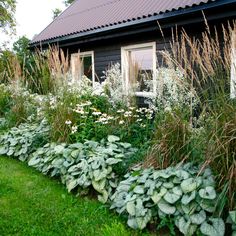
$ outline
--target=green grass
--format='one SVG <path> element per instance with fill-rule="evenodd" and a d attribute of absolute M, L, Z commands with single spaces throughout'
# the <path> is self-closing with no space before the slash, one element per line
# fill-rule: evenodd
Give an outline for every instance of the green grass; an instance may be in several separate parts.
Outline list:
<path fill-rule="evenodd" d="M 80 198 L 68 193 L 59 181 L 50 179 L 46 176 L 44 176 L 33 169 L 28 167 L 25 163 L 21 163 L 16 160 L 4 157 L 0 157 L 0 236 L 11 235 L 27 236 L 31 235 L 44 236 L 83 236 L 88 236 L 92 235 L 101 236 L 106 236 L 147 235 L 149 234 L 137 233 L 127 228 L 125 221 L 115 214 L 108 210 L 108 208 L 97 201 L 86 198 Z"/>

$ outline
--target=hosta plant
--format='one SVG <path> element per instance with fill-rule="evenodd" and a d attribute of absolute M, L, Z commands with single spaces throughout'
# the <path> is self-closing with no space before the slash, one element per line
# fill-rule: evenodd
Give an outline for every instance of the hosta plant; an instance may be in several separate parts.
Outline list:
<path fill-rule="evenodd" d="M 27 160 L 30 154 L 34 152 L 37 148 L 43 145 L 48 141 L 47 138 L 49 130 L 50 129 L 45 120 L 43 120 L 40 124 L 36 123 L 32 124 L 24 123 L 19 126 L 20 127 L 15 127 L 11 129 L 6 133 L 1 136 L 0 137 L 0 155 L 4 155 L 16 157 L 22 161 L 23 161 Z"/>
<path fill-rule="evenodd" d="M 236 210 L 232 211 L 230 211 L 229 214 L 229 218 L 228 216 L 227 222 L 231 224 L 232 226 L 232 236 L 236 236 Z"/>
<path fill-rule="evenodd" d="M 155 219 L 159 222 L 171 218 L 174 222 L 179 231 L 185 235 L 193 235 L 200 231 L 204 235 L 214 236 L 217 235 L 224 235 L 225 228 L 223 220 L 219 218 L 213 218 L 212 214 L 214 210 L 214 202 L 218 198 L 214 187 L 215 183 L 212 175 L 210 169 L 206 169 L 199 174 L 200 169 L 190 164 L 186 164 L 161 170 L 155 170 L 151 168 L 142 170 L 140 169 L 135 169 L 130 173 L 126 174 L 125 179 L 118 186 L 115 193 L 111 198 L 113 202 L 111 208 L 116 210 L 119 214 L 123 213 L 128 216 L 128 224 L 131 228 L 138 229 L 142 229 L 146 227 L 148 223 Z"/>
<path fill-rule="evenodd" d="M 98 199 L 102 202 L 106 203 L 113 190 L 113 189 L 117 187 L 118 177 L 113 167 L 117 164 L 128 158 L 135 153 L 136 149 L 132 148 L 130 144 L 119 142 L 119 138 L 115 136 L 108 136 L 108 140 L 102 140 L 101 142 L 87 141 L 84 143 L 77 143 L 69 145 L 63 144 L 55 145 L 57 144 L 46 145 L 42 148 L 39 149 L 33 154 L 28 163 L 31 166 L 33 166 L 45 174 L 49 174 L 52 176 L 60 176 L 63 183 L 67 185 L 68 192 L 77 189 L 78 193 L 85 192 L 91 187 L 99 193 Z"/>

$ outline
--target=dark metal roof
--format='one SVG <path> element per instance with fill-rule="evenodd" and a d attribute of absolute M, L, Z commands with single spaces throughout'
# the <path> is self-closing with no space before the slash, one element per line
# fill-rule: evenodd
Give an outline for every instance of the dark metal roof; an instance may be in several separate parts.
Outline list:
<path fill-rule="evenodd" d="M 91 31 L 92 32 L 98 29 L 104 28 L 115 25 L 119 26 L 123 23 L 131 22 L 161 14 L 175 11 L 214 1 L 216 0 L 75 0 L 75 2 L 69 7 L 38 35 L 32 40 L 32 44 L 75 34 L 87 32 Z"/>

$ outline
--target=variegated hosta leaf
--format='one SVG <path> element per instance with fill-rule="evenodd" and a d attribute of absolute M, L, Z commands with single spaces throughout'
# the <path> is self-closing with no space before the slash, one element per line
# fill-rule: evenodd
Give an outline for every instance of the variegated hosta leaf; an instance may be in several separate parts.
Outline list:
<path fill-rule="evenodd" d="M 210 218 L 209 220 L 202 223 L 200 227 L 200 230 L 202 234 L 209 236 L 224 236 L 225 232 L 225 225 L 222 219 L 218 218 Z"/>
<path fill-rule="evenodd" d="M 133 190 L 134 193 L 140 194 L 144 194 L 144 186 L 137 185 Z"/>
<path fill-rule="evenodd" d="M 216 198 L 216 194 L 215 190 L 212 186 L 208 186 L 203 189 L 200 189 L 199 192 L 200 197 L 204 199 L 213 200 Z"/>
<path fill-rule="evenodd" d="M 157 191 L 155 191 L 153 195 L 152 194 L 151 198 L 155 204 L 157 204 L 167 192 L 167 189 L 163 187 L 162 186 L 159 192 Z"/>
<path fill-rule="evenodd" d="M 197 186 L 197 182 L 192 178 L 190 178 L 185 180 L 181 183 L 181 187 L 184 193 L 188 193 L 193 191 L 196 190 Z"/>
<path fill-rule="evenodd" d="M 182 195 L 182 191 L 178 191 L 180 192 L 176 191 L 175 192 L 172 190 L 168 190 L 168 191 L 164 196 L 164 200 L 169 203 L 172 204 L 174 204 L 176 202 L 180 199 Z"/>
<path fill-rule="evenodd" d="M 204 210 L 199 211 L 201 212 L 191 215 L 190 214 L 190 219 L 193 224 L 201 225 L 206 219 L 206 214 Z"/>
<path fill-rule="evenodd" d="M 195 199 L 196 195 L 196 191 L 192 191 L 194 192 L 184 194 L 181 200 L 181 203 L 185 205 L 189 204 L 191 201 Z"/>
<path fill-rule="evenodd" d="M 108 200 L 109 195 L 107 191 L 105 190 L 101 193 L 103 194 L 98 196 L 98 200 L 102 203 L 106 203 Z"/>
<path fill-rule="evenodd" d="M 160 200 L 157 204 L 158 208 L 164 213 L 168 215 L 173 215 L 175 213 L 176 209 L 176 207 L 169 204 L 165 201 L 164 200 Z"/>
<path fill-rule="evenodd" d="M 176 219 L 175 223 L 178 228 L 182 234 L 183 233 L 184 235 L 188 235 L 190 236 L 195 234 L 193 233 L 195 233 L 197 229 L 197 225 L 193 225 L 190 220 L 187 220 L 183 217 L 178 217 L 180 218 Z"/>
<path fill-rule="evenodd" d="M 126 209 L 128 213 L 132 216 L 135 216 L 135 212 L 137 212 L 135 210 L 136 206 L 134 201 L 130 201 L 132 202 L 128 202 L 126 206 Z"/>
<path fill-rule="evenodd" d="M 72 180 L 67 183 L 67 188 L 68 192 L 71 192 L 78 184 L 78 183 L 76 179 L 74 179 Z"/>
<path fill-rule="evenodd" d="M 108 136 L 108 142 L 113 143 L 113 142 L 117 142 L 121 139 L 118 137 L 113 135 L 109 135 L 111 136 Z"/>
<path fill-rule="evenodd" d="M 100 193 L 102 193 L 105 187 L 106 183 L 106 179 L 105 178 L 99 181 L 92 181 L 92 185 L 95 190 Z"/>
<path fill-rule="evenodd" d="M 118 164 L 116 163 L 122 162 L 122 159 L 110 158 L 106 160 L 106 164 L 111 165 Z"/>

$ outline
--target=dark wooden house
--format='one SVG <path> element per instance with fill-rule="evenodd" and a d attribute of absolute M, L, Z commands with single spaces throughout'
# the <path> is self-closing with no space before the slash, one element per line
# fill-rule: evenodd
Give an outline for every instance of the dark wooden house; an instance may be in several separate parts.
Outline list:
<path fill-rule="evenodd" d="M 156 52 L 169 47 L 169 40 L 171 40 L 171 29 L 177 26 L 179 29 L 183 27 L 187 32 L 197 38 L 205 28 L 204 15 L 209 25 L 219 25 L 223 23 L 236 18 L 236 0 L 75 0 L 73 4 L 70 6 L 39 34 L 31 41 L 31 47 L 40 47 L 44 48 L 55 44 L 70 54 L 72 62 L 72 66 L 80 60 L 81 72 L 94 81 L 100 78 L 111 63 L 120 62 L 124 81 L 124 86 L 129 80 L 129 69 L 130 65 L 129 58 L 138 63 L 141 70 L 153 71 L 157 68 Z M 136 95 L 144 95 L 140 89 Z"/>

